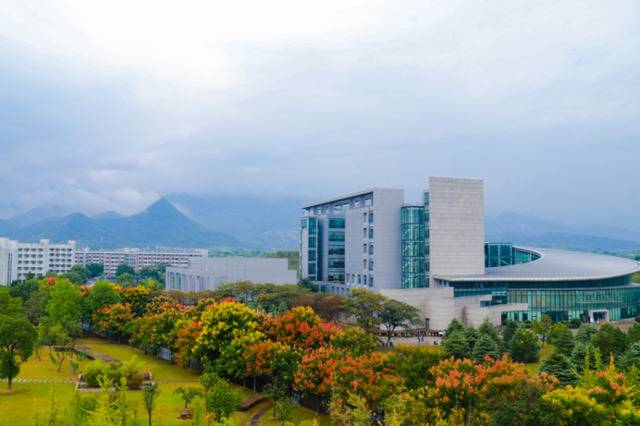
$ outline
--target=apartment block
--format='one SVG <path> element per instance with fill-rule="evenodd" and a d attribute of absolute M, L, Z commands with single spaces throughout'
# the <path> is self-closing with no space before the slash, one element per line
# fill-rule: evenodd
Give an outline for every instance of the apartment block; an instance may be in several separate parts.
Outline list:
<path fill-rule="evenodd" d="M 32 275 L 37 277 L 52 273 L 58 274 L 67 272 L 75 262 L 76 241 L 69 241 L 65 243 L 52 243 L 48 240 L 44 239 L 37 243 L 23 243 L 5 238 L 0 238 L 0 285 L 7 285 L 16 280 L 22 280 Z"/>

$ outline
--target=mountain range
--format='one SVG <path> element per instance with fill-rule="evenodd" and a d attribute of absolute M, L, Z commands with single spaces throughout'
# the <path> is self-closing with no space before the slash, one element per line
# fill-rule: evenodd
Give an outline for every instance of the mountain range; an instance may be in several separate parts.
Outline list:
<path fill-rule="evenodd" d="M 92 216 L 72 212 L 66 208 L 58 206 L 42 207 L 8 219 L 0 219 L 0 235 L 27 242 L 46 238 L 52 241 L 76 240 L 80 246 L 99 248 L 168 246 L 177 247 L 204 247 L 212 249 L 285 250 L 298 248 L 299 207 L 309 200 L 293 197 L 239 196 L 171 194 L 158 200 L 141 212 L 127 216 L 111 211 Z M 503 213 L 498 216 L 485 218 L 486 240 L 491 241 L 502 241 L 525 245 L 595 251 L 624 252 L 640 250 L 640 231 L 602 225 L 572 226 L 515 213 Z"/>

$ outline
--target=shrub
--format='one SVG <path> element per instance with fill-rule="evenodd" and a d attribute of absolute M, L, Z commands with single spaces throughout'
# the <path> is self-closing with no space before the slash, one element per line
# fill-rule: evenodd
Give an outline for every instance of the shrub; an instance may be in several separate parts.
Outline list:
<path fill-rule="evenodd" d="M 112 384 L 119 383 L 120 379 L 122 376 L 122 371 L 119 364 L 108 364 L 100 360 L 95 360 L 86 366 L 83 372 L 83 379 L 89 387 L 95 388 L 100 387 L 100 383 L 99 378 L 103 377 L 108 379 Z"/>

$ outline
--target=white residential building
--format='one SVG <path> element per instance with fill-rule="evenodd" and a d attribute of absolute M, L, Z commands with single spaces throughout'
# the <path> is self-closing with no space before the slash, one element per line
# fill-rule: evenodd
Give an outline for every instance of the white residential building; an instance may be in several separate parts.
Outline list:
<path fill-rule="evenodd" d="M 137 272 L 148 266 L 160 264 L 165 264 L 176 267 L 184 267 L 188 266 L 191 259 L 208 257 L 208 249 L 158 248 L 147 249 L 133 248 L 120 248 L 122 249 L 104 250 L 95 250 L 85 249 L 76 252 L 76 263 L 83 265 L 94 263 L 102 264 L 104 268 L 104 273 L 108 276 L 114 276 L 117 268 L 120 264 L 126 264 L 130 266 Z"/>
<path fill-rule="evenodd" d="M 75 263 L 75 241 L 69 241 L 65 243 L 50 243 L 49 240 L 44 239 L 37 243 L 23 243 L 5 238 L 0 238 L 0 285 L 7 285 L 16 280 L 22 280 L 30 276 L 43 276 L 49 272 L 58 274 L 67 272 Z"/>

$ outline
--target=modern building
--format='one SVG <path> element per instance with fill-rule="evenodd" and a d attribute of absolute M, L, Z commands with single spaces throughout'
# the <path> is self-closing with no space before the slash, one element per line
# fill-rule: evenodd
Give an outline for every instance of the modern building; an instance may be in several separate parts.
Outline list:
<path fill-rule="evenodd" d="M 427 327 L 442 330 L 454 317 L 468 324 L 477 325 L 486 318 L 497 324 L 508 318 L 522 321 L 538 319 L 545 313 L 557 320 L 579 319 L 583 321 L 616 320 L 640 315 L 640 284 L 632 283 L 632 274 L 640 270 L 639 262 L 616 257 L 559 250 L 516 247 L 509 243 L 484 243 L 483 181 L 470 179 L 432 177 L 420 204 L 405 204 L 401 189 L 372 189 L 303 206 L 301 226 L 300 276 L 311 280 L 327 291 L 346 295 L 352 288 L 366 287 L 420 308 Z"/>
<path fill-rule="evenodd" d="M 75 241 L 68 241 L 67 243 L 55 244 L 44 239 L 37 243 L 24 243 L 0 237 L 0 285 L 7 285 L 16 280 L 22 280 L 32 275 L 38 277 L 50 273 L 65 273 L 75 264 Z"/>
<path fill-rule="evenodd" d="M 288 260 L 283 258 L 269 258 L 232 256 L 231 257 L 197 258 L 192 258 L 188 267 L 168 267 L 166 271 L 165 289 L 170 290 L 176 290 L 188 292 L 193 292 L 209 290 L 215 290 L 219 285 L 227 282 L 248 281 L 256 283 L 293 284 L 297 282 L 297 271 L 288 269 Z"/>
<path fill-rule="evenodd" d="M 162 264 L 178 267 L 183 267 L 188 266 L 191 259 L 208 257 L 208 249 L 202 249 L 160 248 L 147 249 L 133 248 L 123 248 L 111 250 L 92 250 L 86 249 L 77 251 L 75 256 L 76 264 L 85 265 L 92 263 L 98 263 L 103 265 L 105 275 L 110 276 L 115 276 L 117 267 L 121 264 L 126 264 L 130 266 L 137 272 L 147 266 Z"/>

